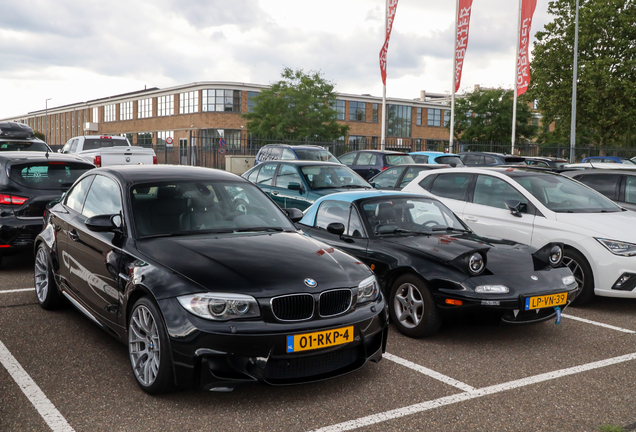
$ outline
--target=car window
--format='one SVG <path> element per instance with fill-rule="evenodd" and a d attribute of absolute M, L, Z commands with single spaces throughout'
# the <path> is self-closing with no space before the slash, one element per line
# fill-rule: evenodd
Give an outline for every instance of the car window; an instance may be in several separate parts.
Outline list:
<path fill-rule="evenodd" d="M 499 164 L 497 160 L 494 157 L 485 155 L 483 161 L 484 165 L 490 166 L 491 165 L 495 165 Z"/>
<path fill-rule="evenodd" d="M 387 165 L 411 164 L 415 163 L 413 159 L 410 155 L 386 155 L 386 159 Z"/>
<path fill-rule="evenodd" d="M 584 175 L 576 176 L 575 179 L 594 189 L 612 200 L 617 200 L 617 187 L 621 177 L 617 174 L 600 174 L 598 175 Z"/>
<path fill-rule="evenodd" d="M 72 139 L 70 140 L 68 140 L 66 144 L 63 147 L 61 151 L 61 153 L 65 154 L 70 152 L 71 146 L 71 145 L 73 141 Z"/>
<path fill-rule="evenodd" d="M 375 155 L 370 153 L 361 153 L 358 158 L 356 165 L 370 165 L 371 163 L 371 158 L 375 159 Z"/>
<path fill-rule="evenodd" d="M 3 140 L 0 144 L 0 151 L 34 151 L 45 152 L 49 151 L 49 147 L 42 141 L 5 141 Z"/>
<path fill-rule="evenodd" d="M 68 188 L 85 172 L 93 168 L 93 166 L 87 163 L 73 162 L 30 162 L 11 165 L 10 178 L 17 183 L 23 186 L 33 189 L 41 189 L 64 190 Z"/>
<path fill-rule="evenodd" d="M 481 165 L 483 162 L 483 157 L 480 155 L 464 154 L 462 159 L 465 165 L 470 166 L 474 166 Z"/>
<path fill-rule="evenodd" d="M 625 202 L 632 203 L 636 204 L 636 176 L 629 175 L 625 177 Z"/>
<path fill-rule="evenodd" d="M 256 184 L 263 186 L 271 186 L 273 177 L 277 167 L 277 164 L 273 163 L 271 164 L 263 165 L 260 170 L 258 174 Z"/>
<path fill-rule="evenodd" d="M 410 167 L 406 172 L 399 186 L 400 189 L 404 188 L 407 185 L 418 176 L 421 171 L 423 171 L 427 170 L 426 168 L 422 167 Z"/>
<path fill-rule="evenodd" d="M 248 180 L 254 183 L 256 183 L 256 181 L 260 168 L 261 167 L 256 167 L 248 176 Z"/>
<path fill-rule="evenodd" d="M 444 155 L 445 156 L 440 156 L 434 159 L 437 164 L 455 164 L 455 166 L 464 166 L 464 164 L 458 156 Z"/>
<path fill-rule="evenodd" d="M 268 160 L 277 160 L 281 159 L 283 149 L 279 147 L 274 147 L 272 148 L 271 148 L 269 153 L 268 156 Z"/>
<path fill-rule="evenodd" d="M 351 205 L 351 210 L 348 229 L 347 229 L 346 233 L 348 236 L 362 238 L 366 238 L 362 222 L 358 213 L 355 207 Z"/>
<path fill-rule="evenodd" d="M 89 190 L 81 214 L 87 217 L 99 215 L 106 215 L 119 214 L 122 209 L 120 188 L 115 181 L 107 177 L 101 175 L 97 175 L 91 185 Z"/>
<path fill-rule="evenodd" d="M 373 181 L 377 187 L 382 188 L 395 187 L 397 182 L 405 167 L 396 167 L 387 169 L 377 176 L 375 178 Z"/>
<path fill-rule="evenodd" d="M 302 166 L 301 171 L 311 189 L 336 188 L 369 188 L 369 184 L 350 168 L 342 165 L 330 165 L 324 166 L 318 165 Z"/>
<path fill-rule="evenodd" d="M 122 139 L 105 137 L 101 138 L 85 138 L 83 146 L 83 150 L 90 150 L 102 148 L 106 147 L 123 146 L 130 146 L 126 139 Z M 75 149 L 71 146 L 71 153 Z"/>
<path fill-rule="evenodd" d="M 381 159 L 381 155 L 373 154 L 369 162 L 369 165 L 374 166 L 381 166 L 382 164 Z"/>
<path fill-rule="evenodd" d="M 492 176 L 484 175 L 478 175 L 473 196 L 473 203 L 503 209 L 507 209 L 505 202 L 510 200 L 519 202 L 527 205 L 527 199 L 513 187 L 503 180 Z"/>
<path fill-rule="evenodd" d="M 94 179 L 95 176 L 91 176 L 84 177 L 79 183 L 75 184 L 73 188 L 67 193 L 65 201 L 66 206 L 67 206 L 79 213 L 81 213 L 84 202 L 85 197 L 91 183 Z"/>
<path fill-rule="evenodd" d="M 428 163 L 429 156 L 427 155 L 411 155 L 416 163 Z"/>
<path fill-rule="evenodd" d="M 275 186 L 281 188 L 288 188 L 290 183 L 302 184 L 301 179 L 296 167 L 291 165 L 282 164 L 276 178 L 276 182 Z"/>
<path fill-rule="evenodd" d="M 328 150 L 324 149 L 317 148 L 315 149 L 296 149 L 295 151 L 297 155 L 299 160 L 311 160 L 327 162 L 331 162 L 340 163 Z"/>
<path fill-rule="evenodd" d="M 344 155 L 340 156 L 340 158 L 339 159 L 342 164 L 347 165 L 352 165 L 357 154 L 358 153 L 353 152 L 352 153 L 348 153 Z"/>
<path fill-rule="evenodd" d="M 70 151 L 72 153 L 76 152 L 77 146 L 78 148 L 79 139 L 74 139 L 71 144 Z"/>
<path fill-rule="evenodd" d="M 282 152 L 281 160 L 294 160 L 296 159 L 296 155 L 295 154 L 292 150 L 285 148 Z"/>
<path fill-rule="evenodd" d="M 316 227 L 319 228 L 326 229 L 329 224 L 334 223 L 342 223 L 346 228 L 348 224 L 349 212 L 350 204 L 346 202 L 326 200 L 319 207 L 316 218 Z"/>
<path fill-rule="evenodd" d="M 466 192 L 469 185 L 470 184 L 471 174 L 465 173 L 453 173 L 451 174 L 440 174 L 434 181 L 430 189 L 431 193 L 438 196 L 459 200 L 465 200 Z"/>

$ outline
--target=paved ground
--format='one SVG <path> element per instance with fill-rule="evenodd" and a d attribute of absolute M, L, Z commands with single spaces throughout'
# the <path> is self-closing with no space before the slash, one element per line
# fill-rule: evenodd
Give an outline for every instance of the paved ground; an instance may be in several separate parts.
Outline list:
<path fill-rule="evenodd" d="M 628 431 L 636 430 L 636 300 L 599 299 L 589 307 L 567 309 L 561 325 L 550 322 L 532 326 L 498 326 L 484 319 L 461 315 L 447 322 L 437 336 L 421 340 L 408 339 L 391 329 L 387 353 L 383 361 L 341 378 L 315 384 L 291 387 L 245 386 L 231 393 L 179 392 L 160 397 L 149 397 L 138 388 L 130 371 L 126 348 L 70 307 L 52 313 L 39 308 L 32 288 L 32 258 L 25 256 L 5 258 L 0 275 L 0 431 L 219 431 L 503 431 L 599 431 L 602 425 L 618 425 Z"/>

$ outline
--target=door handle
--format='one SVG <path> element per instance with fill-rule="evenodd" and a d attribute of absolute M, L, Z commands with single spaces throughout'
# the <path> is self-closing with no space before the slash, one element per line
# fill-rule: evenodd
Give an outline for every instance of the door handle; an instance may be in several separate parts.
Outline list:
<path fill-rule="evenodd" d="M 271 191 L 271 194 L 277 196 L 279 195 L 279 192 L 277 191 Z"/>
<path fill-rule="evenodd" d="M 464 217 L 464 218 L 466 221 L 475 222 L 479 220 L 475 217 L 469 216 Z"/>
<path fill-rule="evenodd" d="M 72 230 L 68 232 L 69 237 L 74 241 L 79 241 L 79 237 L 78 233 L 74 230 Z"/>

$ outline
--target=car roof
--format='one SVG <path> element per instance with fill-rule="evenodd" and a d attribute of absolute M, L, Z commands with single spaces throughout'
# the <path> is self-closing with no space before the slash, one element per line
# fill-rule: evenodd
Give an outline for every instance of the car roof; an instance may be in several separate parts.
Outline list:
<path fill-rule="evenodd" d="M 409 153 L 407 152 L 401 152 L 389 150 L 378 150 L 370 149 L 368 150 L 356 150 L 346 153 L 357 153 L 364 152 L 368 153 L 387 154 L 394 154 L 405 155 L 409 155 Z"/>
<path fill-rule="evenodd" d="M 509 166 L 477 167 L 461 167 L 461 169 L 455 168 L 444 168 L 432 171 L 422 171 L 426 175 L 430 174 L 453 173 L 488 173 L 490 174 L 495 173 L 510 177 L 522 177 L 530 174 L 545 175 L 560 175 L 551 170 L 541 169 L 540 168 L 521 165 L 518 166 L 514 165 Z"/>
<path fill-rule="evenodd" d="M 63 154 L 50 152 L 36 151 L 8 151 L 4 152 L 0 152 L 0 160 L 5 162 L 10 161 L 48 161 L 71 162 L 79 162 L 93 165 L 85 159 L 75 155 Z"/>
<path fill-rule="evenodd" d="M 247 180 L 235 174 L 223 170 L 201 167 L 173 165 L 116 165 L 98 168 L 89 172 L 91 174 L 106 173 L 118 178 L 122 184 L 134 184 L 151 182 L 195 180 L 221 180 L 245 182 L 249 183 Z"/>
<path fill-rule="evenodd" d="M 276 160 L 264 161 L 257 165 L 256 166 L 271 164 L 277 164 L 284 163 L 293 165 L 306 166 L 320 165 L 323 166 L 334 166 L 341 167 L 345 165 L 335 162 L 320 161 L 298 160 L 284 160 L 278 159 L 280 160 Z"/>
<path fill-rule="evenodd" d="M 565 176 L 586 175 L 595 175 L 612 174 L 629 175 L 636 176 L 636 169 L 587 169 L 583 170 L 574 170 L 562 172 Z"/>
<path fill-rule="evenodd" d="M 98 139 L 102 138 L 115 139 L 125 139 L 127 138 L 119 135 L 112 135 L 104 134 L 102 135 L 87 135 L 83 136 L 84 138 L 91 139 Z M 72 137 L 75 138 L 80 138 L 78 137 Z"/>
<path fill-rule="evenodd" d="M 301 145 L 279 144 L 274 143 L 272 144 L 267 144 L 261 147 L 261 148 L 268 147 L 282 147 L 296 149 L 322 150 L 327 150 L 326 148 L 318 145 L 311 145 L 307 144 Z"/>
<path fill-rule="evenodd" d="M 435 151 L 417 151 L 415 152 L 411 152 L 408 154 L 413 155 L 420 155 L 439 156 L 459 156 L 458 154 L 454 153 L 450 153 Z"/>

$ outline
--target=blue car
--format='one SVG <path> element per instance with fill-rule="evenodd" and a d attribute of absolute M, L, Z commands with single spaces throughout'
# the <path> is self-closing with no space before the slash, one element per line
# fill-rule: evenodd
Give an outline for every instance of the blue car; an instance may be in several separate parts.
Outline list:
<path fill-rule="evenodd" d="M 601 163 L 611 163 L 628 164 L 628 165 L 632 164 L 636 165 L 634 161 L 624 157 L 612 156 L 596 156 L 594 157 L 589 157 L 585 158 L 580 162 L 583 163 L 587 162 L 590 163 L 598 162 Z"/>
<path fill-rule="evenodd" d="M 453 167 L 460 166 L 464 166 L 464 164 L 460 158 L 458 154 L 440 152 L 434 151 L 419 151 L 409 153 L 414 159 L 415 163 L 434 164 L 447 164 Z"/>

